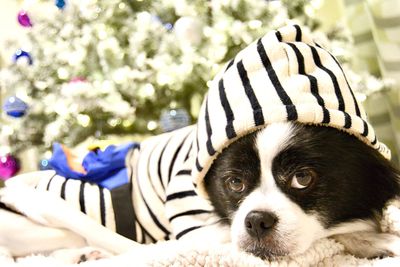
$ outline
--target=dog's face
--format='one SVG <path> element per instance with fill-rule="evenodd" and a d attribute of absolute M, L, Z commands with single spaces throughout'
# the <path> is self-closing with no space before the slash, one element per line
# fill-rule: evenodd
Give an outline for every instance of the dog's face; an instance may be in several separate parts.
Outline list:
<path fill-rule="evenodd" d="M 217 213 L 223 221 L 231 225 L 231 240 L 238 248 L 263 258 L 304 252 L 315 240 L 332 235 L 373 229 L 375 221 L 386 201 L 399 193 L 396 170 L 375 150 L 369 147 L 354 137 L 333 128 L 301 125 L 297 123 L 277 123 L 241 138 L 226 148 L 214 162 L 205 179 L 205 186 Z"/>

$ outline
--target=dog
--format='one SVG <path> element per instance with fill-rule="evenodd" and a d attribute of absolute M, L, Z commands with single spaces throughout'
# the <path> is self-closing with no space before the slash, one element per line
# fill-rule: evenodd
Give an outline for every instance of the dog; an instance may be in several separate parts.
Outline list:
<path fill-rule="evenodd" d="M 302 253 L 316 240 L 324 237 L 337 236 L 343 241 L 346 234 L 357 232 L 369 233 L 357 244 L 353 242 L 349 248 L 354 255 L 371 257 L 390 252 L 389 246 L 395 237 L 379 233 L 379 224 L 382 209 L 387 201 L 399 195 L 399 172 L 377 152 L 350 135 L 327 127 L 304 125 L 297 123 L 276 123 L 242 138 L 225 149 L 215 161 L 205 179 L 205 184 L 216 212 L 230 228 L 232 241 L 239 249 L 264 258 Z M 387 248 L 371 248 L 375 243 L 369 238 L 380 238 L 379 245 L 387 244 Z"/>
<path fill-rule="evenodd" d="M 129 182 L 126 187 L 118 188 L 117 193 L 125 192 L 126 199 L 117 198 L 109 191 L 96 185 L 65 178 L 51 171 L 27 174 L 10 180 L 0 192 L 0 199 L 6 206 L 23 214 L 26 227 L 43 231 L 50 227 L 58 232 L 45 241 L 38 235 L 31 238 L 34 242 L 14 238 L 10 231 L 12 222 L 9 211 L 1 212 L 0 245 L 11 248 L 13 254 L 22 255 L 43 250 L 37 243 L 47 243 L 46 249 L 90 245 L 118 254 L 144 247 L 139 244 L 174 239 L 189 245 L 232 243 L 236 249 L 264 258 L 288 255 L 296 255 L 305 251 L 318 239 L 328 237 L 336 238 L 354 255 L 362 257 L 374 257 L 400 254 L 400 239 L 395 235 L 381 232 L 379 222 L 386 202 L 399 196 L 399 172 L 390 164 L 390 152 L 384 144 L 378 141 L 362 107 L 352 91 L 340 65 L 335 58 L 313 41 L 310 33 L 295 24 L 268 33 L 238 53 L 212 81 L 201 108 L 197 124 L 172 132 L 150 138 L 130 150 L 126 159 Z M 120 218 L 131 214 L 127 221 Z"/>

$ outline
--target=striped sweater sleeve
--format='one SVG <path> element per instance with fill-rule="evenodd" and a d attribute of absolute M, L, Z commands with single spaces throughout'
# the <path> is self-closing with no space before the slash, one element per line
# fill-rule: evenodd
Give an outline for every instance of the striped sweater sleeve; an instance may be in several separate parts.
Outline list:
<path fill-rule="evenodd" d="M 168 182 L 165 190 L 166 194 L 165 199 L 165 213 L 170 225 L 171 231 L 171 237 L 175 239 L 180 239 L 189 236 L 200 229 L 204 228 L 209 224 L 213 224 L 218 220 L 213 212 L 213 208 L 207 200 L 197 194 L 197 191 L 192 178 L 192 169 L 194 165 L 195 157 L 193 153 L 193 143 L 195 139 L 196 128 L 193 127 L 192 131 L 188 135 L 183 138 L 181 137 L 183 141 L 181 145 L 180 152 L 175 154 L 174 159 L 174 166 L 168 176 Z M 175 134 L 174 138 L 179 138 Z"/>
<path fill-rule="evenodd" d="M 138 222 L 145 231 L 155 240 L 179 239 L 192 232 L 205 226 L 211 221 L 212 209 L 211 205 L 204 199 L 197 195 L 196 189 L 192 181 L 191 170 L 194 158 L 193 153 L 193 143 L 195 139 L 195 126 L 191 126 L 173 132 L 156 136 L 142 142 L 141 147 L 140 154 L 136 163 L 128 164 L 131 166 L 135 166 L 136 170 L 131 170 L 136 173 L 136 179 L 133 179 L 133 200 Z"/>
<path fill-rule="evenodd" d="M 198 230 L 218 222 L 218 218 L 216 218 L 211 205 L 207 200 L 201 197 L 196 193 L 196 189 L 192 181 L 191 171 L 190 167 L 194 165 L 192 163 L 194 158 L 191 156 L 175 174 L 168 185 L 167 192 L 166 202 L 165 206 L 166 210 L 166 215 L 170 223 L 174 239 L 180 239 L 189 236 Z"/>
<path fill-rule="evenodd" d="M 95 221 L 111 230 L 116 231 L 116 227 L 114 213 L 110 191 L 95 184 L 90 183 L 78 180 L 70 179 L 60 176 L 55 173 L 50 176 L 46 175 L 41 178 L 36 185 L 36 189 L 49 191 L 66 200 L 68 204 L 88 215 Z"/>

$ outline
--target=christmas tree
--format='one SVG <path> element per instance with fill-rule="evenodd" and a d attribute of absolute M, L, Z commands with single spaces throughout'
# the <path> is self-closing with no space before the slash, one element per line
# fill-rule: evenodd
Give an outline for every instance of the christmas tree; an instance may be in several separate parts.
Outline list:
<path fill-rule="evenodd" d="M 95 0 L 87 1 L 72 0 L 64 2 L 42 1 L 41 7 L 47 6 L 45 12 L 36 12 L 33 6 L 25 11 L 21 25 L 28 28 L 29 48 L 15 54 L 15 63 L 2 71 L 1 82 L 7 93 L 3 102 L 21 100 L 28 105 L 27 111 L 23 110 L 21 118 L 8 120 L 8 127 L 3 127 L 2 134 L 8 141 L 12 150 L 16 152 L 27 147 L 39 147 L 42 151 L 50 149 L 52 143 L 56 141 L 72 146 L 91 136 L 102 137 L 110 134 L 157 133 L 161 131 L 159 120 L 163 111 L 179 108 L 194 122 L 203 96 L 207 89 L 207 83 L 222 66 L 241 49 L 270 29 L 279 27 L 291 20 L 306 25 L 312 30 L 318 30 L 318 22 L 313 16 L 310 1 L 300 0 L 271 1 L 259 0 L 190 1 L 186 0 L 173 1 L 167 0 L 148 1 L 128 0 Z M 338 38 L 341 33 L 332 31 L 329 37 L 341 43 L 348 43 L 348 39 Z M 319 33 L 323 45 L 333 45 L 328 40 L 325 33 Z M 345 59 L 345 55 L 338 50 L 336 55 Z M 11 43 L 10 47 L 17 49 L 16 44 Z"/>

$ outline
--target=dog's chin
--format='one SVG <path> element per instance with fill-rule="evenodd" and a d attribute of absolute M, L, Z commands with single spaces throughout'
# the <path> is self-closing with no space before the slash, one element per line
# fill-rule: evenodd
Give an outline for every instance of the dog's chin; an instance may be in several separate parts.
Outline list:
<path fill-rule="evenodd" d="M 311 247 L 313 242 L 309 242 L 305 236 L 304 241 L 306 242 L 297 242 L 277 233 L 276 235 L 269 235 L 259 240 L 257 238 L 253 238 L 247 235 L 237 240 L 233 240 L 238 250 L 248 253 L 260 258 L 265 259 L 271 260 L 285 256 L 291 256 L 301 254 Z"/>
<path fill-rule="evenodd" d="M 245 252 L 249 253 L 257 257 L 264 259 L 272 259 L 278 257 L 285 256 L 291 254 L 290 249 L 287 245 L 287 243 L 282 240 L 275 238 L 269 236 L 260 240 L 253 238 L 247 236 L 247 237 L 241 239 L 237 244 L 238 249 Z"/>

